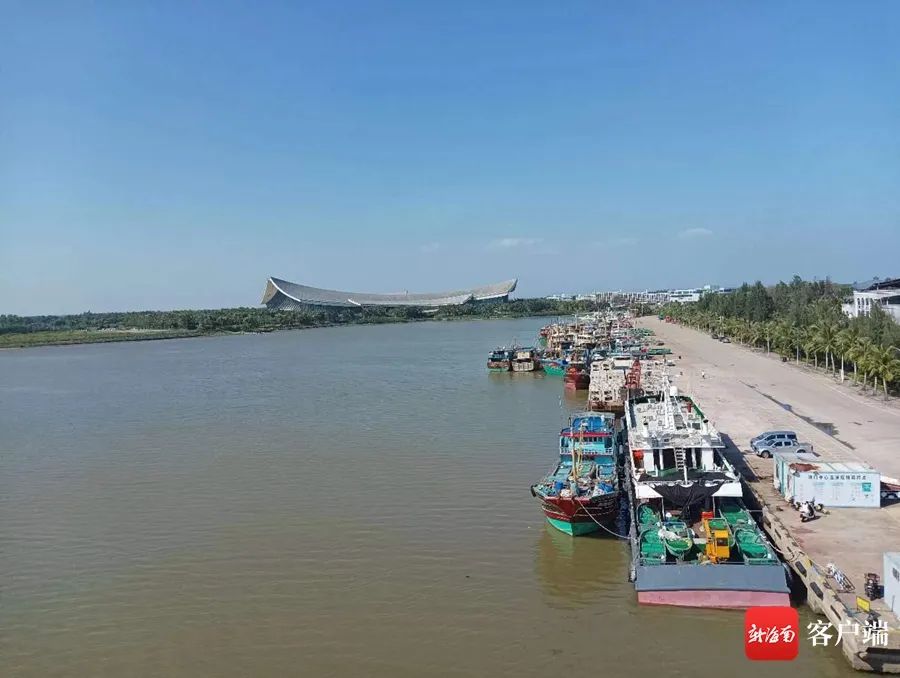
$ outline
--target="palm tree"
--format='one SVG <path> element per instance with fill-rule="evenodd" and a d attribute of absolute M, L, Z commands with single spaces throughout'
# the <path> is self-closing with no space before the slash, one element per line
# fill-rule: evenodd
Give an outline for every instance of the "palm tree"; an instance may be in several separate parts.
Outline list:
<path fill-rule="evenodd" d="M 748 340 L 754 347 L 758 345 L 761 340 L 765 337 L 765 323 L 750 322 L 748 326 Z"/>
<path fill-rule="evenodd" d="M 799 364 L 800 360 L 800 352 L 803 346 L 805 337 L 803 329 L 791 323 L 789 331 L 790 345 L 795 350 L 795 355 L 796 363 Z"/>
<path fill-rule="evenodd" d="M 792 327 L 788 321 L 780 320 L 774 325 L 773 332 L 773 344 L 779 353 L 784 356 L 790 356 L 793 351 L 792 332 Z"/>
<path fill-rule="evenodd" d="M 836 347 L 836 338 L 839 328 L 836 322 L 825 320 L 811 326 L 810 329 L 814 336 L 817 346 L 817 350 L 822 350 L 825 354 L 825 368 L 828 369 L 829 359 L 831 360 L 831 364 L 833 375 L 835 370 L 835 366 L 833 357 Z"/>
<path fill-rule="evenodd" d="M 733 332 L 734 323 L 732 319 L 720 318 L 717 325 L 717 329 L 718 333 L 728 336 L 730 338 L 734 336 L 734 330 Z"/>
<path fill-rule="evenodd" d="M 848 351 L 848 358 L 853 362 L 854 368 L 854 382 L 858 381 L 859 368 L 863 368 L 863 388 L 865 388 L 868 374 L 865 368 L 865 362 L 870 350 L 872 347 L 872 340 L 868 337 L 858 336 L 853 344 Z"/>
<path fill-rule="evenodd" d="M 767 356 L 771 351 L 771 346 L 777 335 L 777 324 L 773 321 L 768 321 L 761 324 L 761 338 L 764 338 L 766 342 L 766 350 Z"/>
<path fill-rule="evenodd" d="M 859 338 L 859 329 L 853 326 L 849 326 L 842 329 L 837 335 L 835 341 L 835 348 L 841 360 L 840 376 L 842 384 L 845 379 L 845 358 L 848 354 L 851 348 Z"/>
<path fill-rule="evenodd" d="M 887 382 L 892 382 L 900 376 L 900 361 L 895 357 L 895 353 L 899 350 L 895 347 L 881 346 L 873 346 L 868 356 L 869 366 L 874 376 L 873 392 L 877 390 L 877 382 L 879 377 L 881 377 L 884 394 L 884 398 L 888 399 Z"/>
<path fill-rule="evenodd" d="M 818 368 L 818 352 L 820 348 L 817 336 L 808 328 L 806 329 L 801 329 L 802 335 L 802 344 L 807 363 L 811 354 L 813 356 L 815 367 Z"/>

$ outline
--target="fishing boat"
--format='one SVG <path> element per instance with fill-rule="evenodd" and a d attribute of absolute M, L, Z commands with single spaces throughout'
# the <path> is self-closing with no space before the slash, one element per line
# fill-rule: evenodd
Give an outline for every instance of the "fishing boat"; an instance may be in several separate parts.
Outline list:
<path fill-rule="evenodd" d="M 557 376 L 564 376 L 568 363 L 568 362 L 565 358 L 558 355 L 547 355 L 545 351 L 545 354 L 541 361 L 543 371 L 548 375 Z"/>
<path fill-rule="evenodd" d="M 763 565 L 780 564 L 772 548 L 755 524 L 751 527 L 741 527 L 734 531 L 734 538 L 744 563 L 748 565 Z"/>
<path fill-rule="evenodd" d="M 529 372 L 541 369 L 541 362 L 539 353 L 534 347 L 516 348 L 512 353 L 511 366 L 512 372 Z"/>
<path fill-rule="evenodd" d="M 503 372 L 510 371 L 512 367 L 512 359 L 511 350 L 504 348 L 498 348 L 491 352 L 487 362 L 487 367 L 489 371 Z"/>
<path fill-rule="evenodd" d="M 660 538 L 658 529 L 645 529 L 639 533 L 640 557 L 645 566 L 662 565 L 666 563 L 667 557 L 667 552 L 666 547 L 662 539 Z"/>
<path fill-rule="evenodd" d="M 667 551 L 679 560 L 684 560 L 690 553 L 694 545 L 693 538 L 688 527 L 683 521 L 675 520 L 667 520 L 662 525 L 658 533 Z"/>
<path fill-rule="evenodd" d="M 616 367 L 612 359 L 602 358 L 591 363 L 588 399 L 589 407 L 592 411 L 609 411 L 619 414 L 623 414 L 626 400 L 626 371 Z"/>
<path fill-rule="evenodd" d="M 659 375 L 643 380 L 650 375 L 641 371 L 641 382 L 628 388 L 625 422 L 628 428 L 629 449 L 625 459 L 630 498 L 635 508 L 632 547 L 637 555 L 632 575 L 640 604 L 741 609 L 756 606 L 785 606 L 790 604 L 787 578 L 783 567 L 760 567 L 765 564 L 780 565 L 771 548 L 742 501 L 743 492 L 739 475 L 724 455 L 725 441 L 694 399 L 682 394 Z M 651 533 L 655 532 L 667 555 L 663 560 Z"/>
<path fill-rule="evenodd" d="M 754 525 L 754 522 L 749 511 L 744 507 L 742 503 L 735 501 L 722 501 L 719 507 L 719 513 L 732 529 L 744 528 Z"/>
<path fill-rule="evenodd" d="M 615 417 L 612 413 L 595 413 L 587 412 L 572 416 L 568 426 L 559 433 L 559 461 L 549 473 L 531 488 L 532 495 L 540 500 L 543 512 L 552 526 L 572 536 L 577 536 L 592 533 L 614 524 L 619 512 L 618 446 L 616 442 Z"/>
<path fill-rule="evenodd" d="M 659 535 L 660 521 L 659 515 L 653 507 L 648 504 L 641 504 L 636 512 L 637 520 L 638 537 L 640 552 L 640 561 L 649 566 L 664 564 L 667 559 L 667 553 L 665 545 Z"/>
<path fill-rule="evenodd" d="M 588 390 L 590 382 L 590 375 L 586 370 L 583 362 L 570 362 L 566 368 L 564 376 L 564 387 L 571 390 Z"/>
<path fill-rule="evenodd" d="M 639 529 L 642 530 L 653 528 L 658 528 L 660 524 L 660 518 L 658 512 L 649 504 L 642 504 L 638 507 L 637 514 Z"/>
<path fill-rule="evenodd" d="M 733 535 L 739 554 L 744 563 L 748 565 L 776 565 L 780 563 L 770 543 L 754 520 L 749 512 L 740 500 L 731 500 L 721 502 L 719 509 L 720 520 L 725 521 Z"/>

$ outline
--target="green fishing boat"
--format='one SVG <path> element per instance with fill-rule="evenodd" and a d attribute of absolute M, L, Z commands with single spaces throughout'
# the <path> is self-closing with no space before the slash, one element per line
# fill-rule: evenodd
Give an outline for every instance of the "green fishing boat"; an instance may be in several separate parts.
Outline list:
<path fill-rule="evenodd" d="M 567 366 L 565 361 L 559 358 L 544 358 L 541 362 L 544 372 L 549 375 L 556 376 L 564 376 Z"/>
<path fill-rule="evenodd" d="M 693 547 L 693 539 L 687 526 L 684 522 L 676 520 L 668 520 L 663 523 L 662 529 L 659 530 L 659 535 L 663 542 L 667 551 L 673 555 L 677 560 L 683 560 L 689 553 Z"/>
<path fill-rule="evenodd" d="M 761 565 L 778 564 L 779 562 L 777 558 L 768 544 L 765 539 L 755 527 L 746 527 L 735 530 L 735 540 L 745 564 L 750 565 Z"/>
<path fill-rule="evenodd" d="M 658 530 L 655 526 L 644 530 L 640 534 L 640 555 L 643 565 L 659 565 L 666 563 L 667 553 L 666 548 L 658 534 Z"/>
<path fill-rule="evenodd" d="M 637 514 L 637 520 L 639 528 L 642 531 L 649 528 L 659 526 L 660 518 L 658 512 L 648 504 L 641 504 L 638 509 Z"/>
<path fill-rule="evenodd" d="M 723 502 L 719 508 L 719 512 L 722 518 L 726 520 L 728 524 L 733 530 L 739 527 L 749 526 L 755 528 L 755 524 L 748 510 L 742 504 L 729 502 Z"/>

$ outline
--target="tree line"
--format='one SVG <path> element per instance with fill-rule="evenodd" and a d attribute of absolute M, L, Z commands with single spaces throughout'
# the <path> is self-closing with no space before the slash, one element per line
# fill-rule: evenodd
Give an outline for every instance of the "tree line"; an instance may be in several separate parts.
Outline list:
<path fill-rule="evenodd" d="M 880 387 L 886 398 L 891 387 L 900 383 L 900 326 L 876 304 L 868 315 L 850 319 L 841 311 L 841 301 L 851 293 L 851 287 L 827 281 L 804 281 L 796 275 L 790 283 L 781 282 L 770 288 L 761 283 L 745 284 L 730 293 L 705 295 L 695 304 L 668 304 L 660 312 L 684 324 L 752 346 L 764 348 L 800 363 L 801 359 L 817 368 L 822 367 L 843 381 L 849 369 L 851 378 L 864 389 L 871 388 L 873 392 Z"/>
<path fill-rule="evenodd" d="M 538 315 L 569 315 L 598 309 L 597 303 L 582 301 L 560 301 L 539 298 L 443 307 L 431 311 L 414 307 L 335 308 L 321 307 L 295 311 L 287 311 L 245 307 L 220 309 L 91 313 L 31 316 L 0 315 L 0 335 L 25 335 L 33 333 L 121 331 L 170 331 L 182 336 L 234 332 L 262 332 L 346 324 L 388 323 L 438 319 L 523 317 Z"/>

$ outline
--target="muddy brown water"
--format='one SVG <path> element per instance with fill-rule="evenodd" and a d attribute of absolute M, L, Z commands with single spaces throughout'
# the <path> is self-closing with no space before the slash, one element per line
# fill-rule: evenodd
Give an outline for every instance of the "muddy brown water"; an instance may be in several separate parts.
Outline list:
<path fill-rule="evenodd" d="M 468 676 L 557 674 L 727 676 L 790 675 L 843 676 L 851 673 L 836 650 L 801 645 L 801 657 L 790 664 L 754 664 L 744 659 L 742 613 L 639 607 L 628 579 L 628 546 L 611 538 L 570 538 L 547 527 L 527 488 L 551 465 L 566 411 L 580 407 L 584 394 L 565 395 L 560 379 L 537 374 L 487 374 L 484 363 L 489 349 L 512 340 L 532 341 L 543 320 L 532 319 L 337 328 L 200 339 L 0 351 L 0 674 L 7 676 Z"/>

